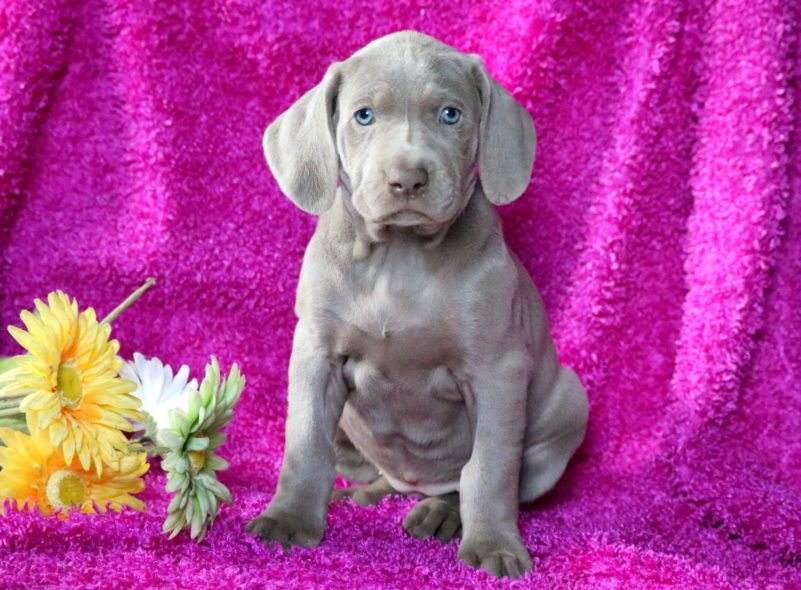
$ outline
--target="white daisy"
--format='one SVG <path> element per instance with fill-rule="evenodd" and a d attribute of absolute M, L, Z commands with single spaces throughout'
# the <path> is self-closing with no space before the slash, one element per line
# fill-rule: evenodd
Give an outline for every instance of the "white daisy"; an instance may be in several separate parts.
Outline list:
<path fill-rule="evenodd" d="M 189 369 L 186 365 L 182 365 L 174 376 L 171 367 L 155 357 L 148 359 L 138 352 L 133 354 L 133 361 L 126 362 L 120 373 L 122 377 L 136 383 L 137 389 L 132 393 L 141 400 L 142 406 L 141 410 L 147 413 L 154 422 L 157 430 L 168 428 L 170 423 L 169 414 L 171 410 L 178 409 L 185 411 L 188 407 L 192 398 L 198 392 L 198 384 L 195 378 L 188 381 Z M 147 430 L 147 424 L 135 424 L 137 430 Z M 152 437 L 156 433 L 148 433 Z"/>

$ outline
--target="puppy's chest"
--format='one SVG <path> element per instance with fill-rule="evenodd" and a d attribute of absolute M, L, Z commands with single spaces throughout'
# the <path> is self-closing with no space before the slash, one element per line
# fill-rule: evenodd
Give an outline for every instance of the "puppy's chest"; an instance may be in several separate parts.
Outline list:
<path fill-rule="evenodd" d="M 339 348 L 344 356 L 371 359 L 378 367 L 399 367 L 411 364 L 423 367 L 449 366 L 459 358 L 459 348 L 451 322 L 449 290 L 435 277 L 426 276 L 410 265 L 369 268 L 345 289 L 343 310 L 337 327 Z"/>

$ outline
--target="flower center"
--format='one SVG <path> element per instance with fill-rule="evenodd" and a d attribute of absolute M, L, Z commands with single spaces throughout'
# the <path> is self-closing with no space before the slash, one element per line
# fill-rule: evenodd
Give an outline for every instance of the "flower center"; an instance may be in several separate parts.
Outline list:
<path fill-rule="evenodd" d="M 196 473 L 201 471 L 205 465 L 206 459 L 206 451 L 188 451 L 187 453 L 192 470 Z"/>
<path fill-rule="evenodd" d="M 79 474 L 72 470 L 62 469 L 53 473 L 48 480 L 46 487 L 46 496 L 49 502 L 55 507 L 61 509 L 68 509 L 83 504 L 88 498 L 88 489 L 85 481 Z"/>
<path fill-rule="evenodd" d="M 58 367 L 57 378 L 57 393 L 62 404 L 70 408 L 78 408 L 83 397 L 81 379 L 77 370 L 69 364 L 63 363 Z"/>

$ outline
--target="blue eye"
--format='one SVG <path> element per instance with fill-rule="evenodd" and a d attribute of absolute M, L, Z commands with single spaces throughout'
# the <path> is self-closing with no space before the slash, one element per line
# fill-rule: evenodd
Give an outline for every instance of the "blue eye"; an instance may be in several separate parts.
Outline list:
<path fill-rule="evenodd" d="M 461 110 L 451 106 L 447 106 L 442 108 L 439 114 L 439 121 L 445 124 L 450 125 L 454 125 L 460 120 L 461 116 Z"/>
<path fill-rule="evenodd" d="M 354 117 L 358 124 L 365 126 L 372 124 L 375 120 L 375 116 L 373 110 L 370 108 L 362 108 L 355 113 Z"/>

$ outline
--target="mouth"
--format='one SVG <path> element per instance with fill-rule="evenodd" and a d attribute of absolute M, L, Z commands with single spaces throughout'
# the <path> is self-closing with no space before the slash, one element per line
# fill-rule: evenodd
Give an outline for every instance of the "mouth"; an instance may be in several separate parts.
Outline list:
<path fill-rule="evenodd" d="M 430 224 L 435 221 L 427 215 L 421 212 L 413 210 L 400 210 L 381 216 L 375 220 L 376 223 L 401 227 L 410 227 L 427 224 Z"/>

